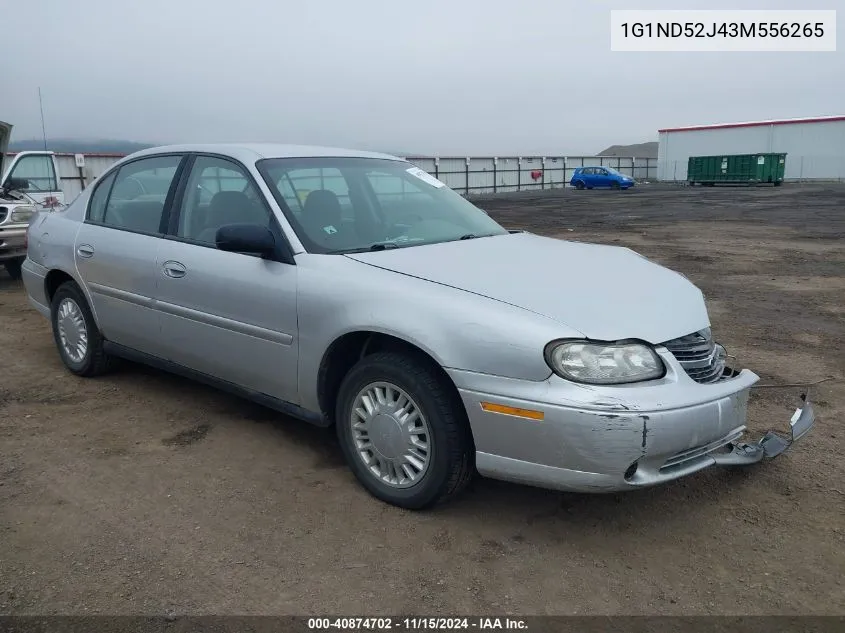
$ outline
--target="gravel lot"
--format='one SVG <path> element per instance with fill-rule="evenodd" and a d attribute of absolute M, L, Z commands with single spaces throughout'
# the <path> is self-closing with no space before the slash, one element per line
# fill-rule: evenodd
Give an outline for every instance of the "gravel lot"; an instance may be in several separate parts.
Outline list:
<path fill-rule="evenodd" d="M 334 435 L 185 380 L 130 364 L 95 381 L 76 378 L 62 368 L 46 321 L 28 307 L 20 284 L 0 276 L 0 614 L 402 614 L 845 614 L 845 429 L 845 222 L 845 186 L 789 185 L 779 188 L 690 189 L 645 185 L 629 192 L 563 191 L 480 199 L 480 204 L 504 224 L 567 239 L 626 245 L 689 276 L 706 294 L 715 333 L 742 365 L 757 371 L 764 383 L 791 383 L 837 377 L 810 390 L 820 419 L 812 433 L 784 457 L 747 471 L 711 470 L 661 488 L 609 496 L 568 495 L 480 479 L 456 501 L 426 513 L 412 513 L 381 504 L 364 492 L 344 465 Z M 756 389 L 749 408 L 751 429 L 786 428 L 800 389 Z"/>

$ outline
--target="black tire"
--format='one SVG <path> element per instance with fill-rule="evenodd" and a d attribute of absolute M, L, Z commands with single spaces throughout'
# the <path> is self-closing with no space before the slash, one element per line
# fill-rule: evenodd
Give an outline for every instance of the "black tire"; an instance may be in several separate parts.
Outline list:
<path fill-rule="evenodd" d="M 581 181 L 577 181 L 575 184 L 575 188 L 578 190 L 582 190 L 585 188 L 585 184 Z"/>
<path fill-rule="evenodd" d="M 5 269 L 8 275 L 14 280 L 20 280 L 22 277 L 22 265 L 26 258 L 7 260 L 4 264 Z"/>
<path fill-rule="evenodd" d="M 782 185 L 782 181 L 776 181 L 773 183 L 775 187 L 781 186 Z"/>
<path fill-rule="evenodd" d="M 361 484 L 375 497 L 390 504 L 409 509 L 419 510 L 447 500 L 465 488 L 474 474 L 474 448 L 465 411 L 457 394 L 435 367 L 421 359 L 394 352 L 380 352 L 365 357 L 354 366 L 344 378 L 340 388 L 335 418 L 337 434 L 347 463 Z M 352 406 L 358 393 L 368 384 L 379 381 L 390 382 L 405 391 L 415 402 L 425 417 L 431 430 L 431 455 L 428 469 L 419 482 L 408 488 L 395 488 L 381 481 L 369 471 L 355 449 L 351 428 Z"/>
<path fill-rule="evenodd" d="M 611 188 L 615 190 L 617 190 L 621 189 L 621 186 L 619 182 L 614 181 L 614 182 L 611 183 Z"/>
<path fill-rule="evenodd" d="M 84 294 L 76 283 L 72 281 L 68 281 L 59 286 L 52 299 L 51 306 L 51 320 L 55 342 L 61 358 L 65 366 L 74 374 L 85 377 L 93 377 L 106 373 L 111 367 L 111 359 L 105 352 L 103 348 L 104 339 L 97 326 Z M 61 341 L 58 324 L 58 309 L 64 299 L 69 299 L 76 303 L 80 310 L 85 324 L 88 339 L 86 352 L 78 362 L 69 357 Z"/>

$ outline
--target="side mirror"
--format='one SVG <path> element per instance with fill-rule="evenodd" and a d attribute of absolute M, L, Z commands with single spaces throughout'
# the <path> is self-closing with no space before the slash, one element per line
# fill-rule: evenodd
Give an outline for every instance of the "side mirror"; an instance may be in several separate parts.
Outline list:
<path fill-rule="evenodd" d="M 219 250 L 242 253 L 256 254 L 266 258 L 275 251 L 275 239 L 271 231 L 266 226 L 255 224 L 227 224 L 218 228 L 215 238 L 216 245 Z"/>
<path fill-rule="evenodd" d="M 29 189 L 29 181 L 25 179 L 21 178 L 16 178 L 7 178 L 3 183 L 3 188 L 7 190 L 14 190 L 23 191 Z"/>

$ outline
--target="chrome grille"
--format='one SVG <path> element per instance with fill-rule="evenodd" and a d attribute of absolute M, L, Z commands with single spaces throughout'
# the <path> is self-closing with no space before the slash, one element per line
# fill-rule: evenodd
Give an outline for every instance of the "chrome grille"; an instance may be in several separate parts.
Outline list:
<path fill-rule="evenodd" d="M 706 329 L 662 343 L 675 357 L 688 375 L 697 382 L 705 384 L 716 382 L 724 377 L 726 356 L 724 348 L 713 341 L 710 329 Z"/>
<path fill-rule="evenodd" d="M 6 207 L 0 206 L 0 223 L 2 223 L 5 221 L 8 214 L 8 210 Z"/>

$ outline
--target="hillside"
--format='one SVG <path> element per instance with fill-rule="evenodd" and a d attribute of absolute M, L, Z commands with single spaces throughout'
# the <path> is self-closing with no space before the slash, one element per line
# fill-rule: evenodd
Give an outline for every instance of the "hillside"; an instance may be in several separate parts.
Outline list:
<path fill-rule="evenodd" d="M 658 154 L 658 142 L 646 142 L 644 143 L 625 145 L 613 145 L 600 152 L 597 156 L 616 156 L 627 157 L 650 158 L 657 158 Z"/>
<path fill-rule="evenodd" d="M 78 139 L 58 138 L 56 139 L 48 139 L 47 144 L 48 150 L 63 153 L 108 153 L 127 154 L 153 146 L 152 144 L 121 140 L 98 139 Z M 12 152 L 44 149 L 44 141 L 40 139 L 26 139 L 10 142 L 8 151 Z"/>

